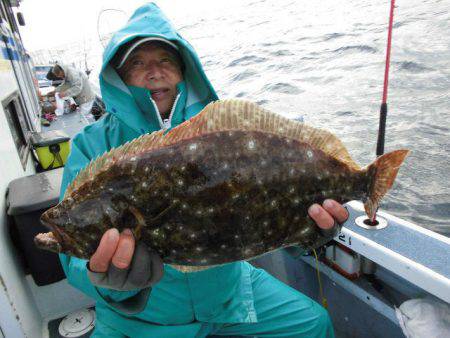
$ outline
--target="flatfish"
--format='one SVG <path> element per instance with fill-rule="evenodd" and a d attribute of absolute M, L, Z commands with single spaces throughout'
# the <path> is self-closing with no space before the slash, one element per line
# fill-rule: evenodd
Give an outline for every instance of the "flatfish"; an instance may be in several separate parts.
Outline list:
<path fill-rule="evenodd" d="M 382 197 L 391 187 L 408 150 L 399 150 L 383 155 L 363 169 L 355 163 L 339 139 L 331 133 L 275 114 L 251 102 L 236 100 L 212 102 L 196 116 L 167 132 L 163 130 L 142 136 L 102 155 L 82 170 L 68 188 L 62 201 L 42 215 L 41 221 L 53 231 L 35 236 L 35 243 L 41 248 L 87 259 L 94 253 L 104 232 L 113 227 L 119 230 L 130 228 L 138 241 L 142 241 L 159 254 L 165 263 L 193 269 L 249 259 L 280 248 L 296 245 L 310 250 L 327 240 L 307 212 L 309 206 L 329 198 L 342 203 L 355 199 L 363 201 L 368 216 L 373 217 Z"/>

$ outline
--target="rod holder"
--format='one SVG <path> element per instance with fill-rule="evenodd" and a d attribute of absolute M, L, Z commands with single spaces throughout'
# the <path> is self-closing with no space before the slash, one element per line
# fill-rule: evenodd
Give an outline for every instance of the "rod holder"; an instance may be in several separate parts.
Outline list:
<path fill-rule="evenodd" d="M 377 215 L 375 222 L 371 223 L 373 222 L 365 215 L 356 218 L 355 223 L 359 226 L 365 229 L 372 230 L 379 230 L 385 228 L 388 224 L 387 220 Z"/>

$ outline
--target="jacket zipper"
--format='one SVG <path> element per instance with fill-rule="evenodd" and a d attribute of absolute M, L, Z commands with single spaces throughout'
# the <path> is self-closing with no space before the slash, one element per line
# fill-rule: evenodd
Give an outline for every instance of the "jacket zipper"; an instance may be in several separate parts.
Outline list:
<path fill-rule="evenodd" d="M 166 119 L 162 120 L 160 113 L 155 102 L 151 97 L 151 95 L 149 95 L 150 100 L 152 103 L 155 110 L 157 114 L 158 120 L 161 128 L 163 129 L 167 129 L 171 127 L 171 122 L 178 100 L 181 95 L 179 92 L 175 100 L 168 119 Z"/>
<path fill-rule="evenodd" d="M 165 128 L 170 128 L 171 126 L 171 122 L 173 115 L 175 111 L 178 100 L 181 95 L 180 93 L 179 93 L 176 98 L 173 105 L 168 119 L 163 120 Z"/>

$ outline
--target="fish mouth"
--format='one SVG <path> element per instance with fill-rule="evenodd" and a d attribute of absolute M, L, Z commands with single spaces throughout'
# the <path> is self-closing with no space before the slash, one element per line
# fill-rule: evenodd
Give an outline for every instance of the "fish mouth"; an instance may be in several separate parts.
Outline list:
<path fill-rule="evenodd" d="M 43 225 L 52 230 L 52 231 L 45 233 L 40 233 L 35 236 L 34 241 L 37 247 L 43 249 L 54 252 L 59 253 L 63 252 L 63 245 L 64 241 L 63 239 L 65 234 L 61 229 L 49 220 L 47 214 L 45 213 L 41 216 L 40 220 Z"/>
<path fill-rule="evenodd" d="M 60 243 L 55 236 L 53 232 L 50 232 L 46 233 L 40 233 L 35 236 L 34 240 L 35 244 L 38 248 L 50 251 L 57 253 L 61 253 L 62 251 L 62 247 Z"/>

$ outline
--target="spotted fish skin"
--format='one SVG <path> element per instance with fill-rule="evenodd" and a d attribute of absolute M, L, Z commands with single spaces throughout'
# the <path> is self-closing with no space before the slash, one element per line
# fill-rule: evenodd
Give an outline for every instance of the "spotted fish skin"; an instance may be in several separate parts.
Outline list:
<path fill-rule="evenodd" d="M 141 231 L 141 237 L 148 245 L 159 253 L 166 263 L 174 263 L 182 265 L 213 265 L 251 258 L 279 248 L 297 243 L 304 247 L 314 247 L 317 241 L 322 239 L 317 227 L 307 214 L 307 208 L 314 203 L 321 203 L 327 196 L 343 202 L 356 198 L 360 199 L 367 194 L 370 178 L 364 174 L 353 174 L 344 166 L 320 151 L 316 151 L 307 145 L 274 136 L 260 133 L 222 132 L 179 144 L 154 158 L 144 159 L 139 168 L 152 167 L 154 177 L 149 176 L 148 181 L 158 183 L 149 190 L 150 186 L 137 183 L 134 193 L 139 201 L 156 199 L 157 203 L 151 207 L 142 204 L 136 206 L 144 216 L 146 224 L 153 224 Z M 213 146 L 220 140 L 221 147 Z M 173 166 L 169 163 L 185 163 Z M 150 167 L 155 162 L 160 165 Z"/>
<path fill-rule="evenodd" d="M 379 200 L 390 187 L 407 152 L 402 150 L 386 154 L 366 168 L 361 169 L 353 162 L 335 137 L 256 109 L 248 104 L 243 112 L 252 116 L 238 122 L 241 106 L 235 107 L 233 102 L 225 105 L 227 110 L 220 104 L 171 131 L 166 137 L 161 133 L 147 136 L 108 154 L 92 163 L 67 190 L 64 200 L 42 216 L 42 222 L 52 228 L 59 245 L 56 251 L 87 259 L 94 253 L 104 232 L 113 227 L 121 231 L 126 228 L 131 228 L 137 240 L 142 241 L 159 254 L 165 263 L 196 267 L 217 265 L 240 260 L 246 260 L 283 247 L 298 245 L 305 248 L 313 248 L 324 242 L 324 237 L 307 213 L 308 207 L 327 198 L 343 203 L 353 199 L 363 200 L 370 216 Z M 55 250 L 55 246 L 50 246 L 37 237 L 36 244 L 44 249 Z M 209 125 L 212 118 L 218 120 Z"/>
<path fill-rule="evenodd" d="M 86 258 L 91 256 L 98 244 L 99 237 L 109 228 L 114 227 L 122 230 L 128 226 L 135 230 L 136 236 L 159 254 L 166 263 L 175 263 L 181 265 L 215 265 L 254 257 L 281 247 L 299 244 L 304 247 L 312 247 L 322 238 L 317 227 L 307 214 L 308 207 L 314 203 L 320 203 L 326 198 L 332 198 L 342 203 L 352 199 L 360 199 L 366 197 L 371 178 L 365 173 L 353 173 L 336 159 L 297 141 L 257 132 L 246 133 L 235 131 L 214 133 L 200 138 L 184 141 L 160 151 L 152 152 L 141 158 L 118 164 L 86 186 L 78 194 L 88 197 L 68 211 L 65 218 L 73 221 L 74 237 L 80 238 L 85 245 L 81 250 Z"/>

